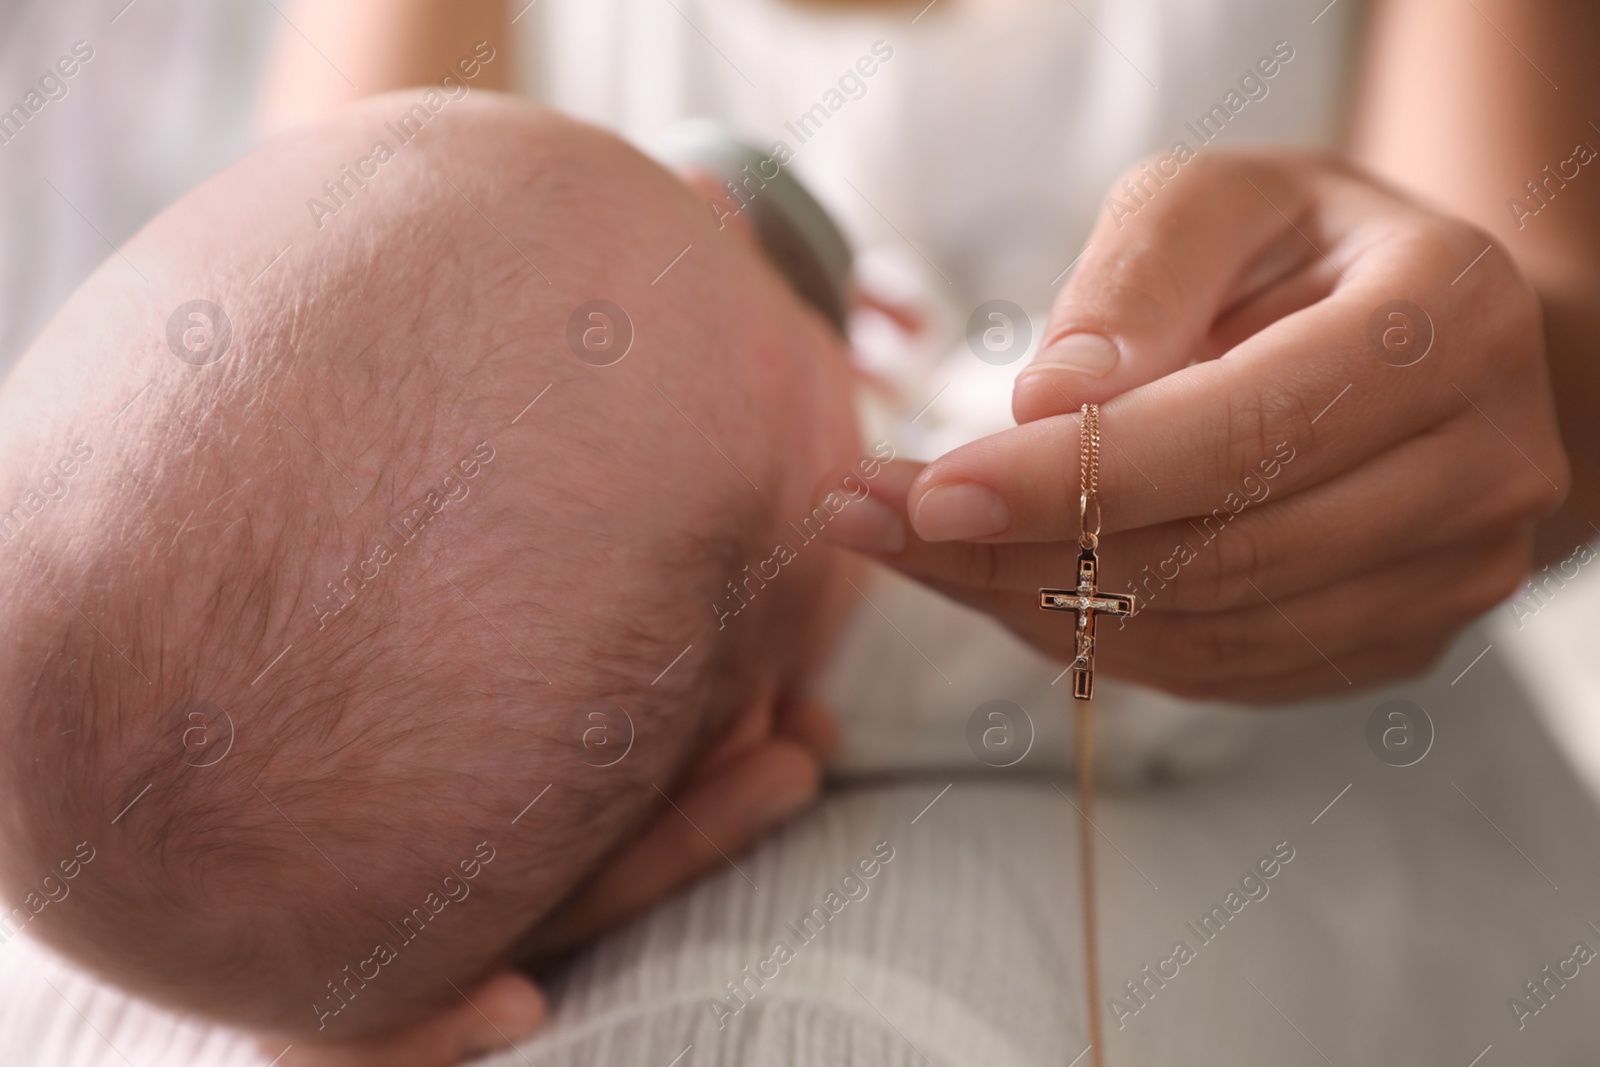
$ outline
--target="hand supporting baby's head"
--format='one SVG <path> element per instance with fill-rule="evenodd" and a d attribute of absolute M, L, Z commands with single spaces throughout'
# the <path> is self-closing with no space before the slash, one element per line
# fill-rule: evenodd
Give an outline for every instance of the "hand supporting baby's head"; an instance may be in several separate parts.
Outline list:
<path fill-rule="evenodd" d="M 44 332 L 0 398 L 1 507 L 0 592 L 0 878 L 14 907 L 0 933 L 23 927 L 141 994 L 254 1028 L 329 1036 L 381 1031 L 429 1009 L 510 956 L 520 938 L 647 820 L 699 752 L 745 707 L 797 679 L 815 637 L 828 549 L 809 549 L 733 619 L 715 609 L 746 564 L 770 556 L 780 521 L 804 511 L 813 483 L 856 451 L 839 347 L 748 248 L 729 238 L 672 178 L 611 138 L 503 100 L 451 102 L 405 143 L 392 130 L 418 94 L 378 98 L 328 124 L 280 139 L 182 200 L 108 261 Z M 606 367 L 583 342 L 585 329 L 632 331 L 625 359 Z M 36 883 L 76 857 L 69 893 L 34 909 Z M 575 311 L 593 299 L 624 309 L 599 320 Z"/>

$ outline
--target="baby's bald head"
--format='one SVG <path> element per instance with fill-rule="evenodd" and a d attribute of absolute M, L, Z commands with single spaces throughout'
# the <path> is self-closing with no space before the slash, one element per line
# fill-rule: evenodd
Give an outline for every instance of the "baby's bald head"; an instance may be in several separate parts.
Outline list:
<path fill-rule="evenodd" d="M 277 140 L 182 200 L 106 263 L 44 332 L 0 398 L 0 507 L 22 505 L 0 518 L 0 789 L 0 876 L 20 906 L 11 919 L 144 994 L 259 1028 L 329 1034 L 383 1030 L 479 976 L 648 817 L 693 756 L 745 706 L 798 674 L 828 550 L 808 548 L 734 620 L 712 607 L 747 563 L 770 556 L 779 521 L 802 512 L 813 484 L 856 451 L 839 345 L 747 247 L 727 237 L 674 179 L 611 138 L 504 99 L 451 101 L 407 144 L 391 128 L 417 96 L 380 97 L 327 124 Z M 26 895 L 83 841 L 68 899 L 33 910 Z M 632 724 L 632 750 L 612 766 L 595 729 L 621 745 Z"/>

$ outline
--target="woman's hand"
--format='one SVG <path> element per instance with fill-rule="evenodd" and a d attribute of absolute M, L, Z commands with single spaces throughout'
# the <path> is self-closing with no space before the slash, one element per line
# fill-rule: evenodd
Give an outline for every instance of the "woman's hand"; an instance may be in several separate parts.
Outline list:
<path fill-rule="evenodd" d="M 563 951 L 632 915 L 754 842 L 812 800 L 820 784 L 820 761 L 836 745 L 836 728 L 826 710 L 805 702 L 778 705 L 763 699 L 735 724 L 654 824 L 564 908 L 540 925 L 545 937 L 533 950 L 543 955 Z M 547 1013 L 545 998 L 536 983 L 520 971 L 506 969 L 466 992 L 458 1003 L 395 1034 L 378 1039 L 320 1044 L 263 1037 L 259 1043 L 269 1058 L 284 1053 L 278 1067 L 445 1067 L 507 1048 L 537 1032 Z"/>
<path fill-rule="evenodd" d="M 1142 613 L 1122 627 L 1102 622 L 1097 662 L 1106 671 L 1182 695 L 1264 702 L 1300 698 L 1403 676 L 1428 666 L 1469 621 L 1513 592 L 1528 570 L 1533 522 L 1557 508 L 1567 489 L 1567 462 L 1552 413 L 1538 303 L 1505 252 L 1475 227 L 1434 214 L 1330 158 L 1281 151 L 1246 155 L 1211 149 L 1179 166 L 1154 160 L 1128 175 L 1145 193 L 1106 213 L 1054 306 L 1040 356 L 1017 380 L 1013 404 L 1020 426 L 956 450 L 919 471 L 902 465 L 871 489 L 915 531 L 903 551 L 889 551 L 905 529 L 858 507 L 829 529 L 848 544 L 999 618 L 1048 654 L 1071 656 L 1071 618 L 1038 610 L 1037 589 L 1074 584 L 1078 526 L 1078 409 L 1085 401 L 1103 404 L 1101 588 L 1138 595 Z"/>

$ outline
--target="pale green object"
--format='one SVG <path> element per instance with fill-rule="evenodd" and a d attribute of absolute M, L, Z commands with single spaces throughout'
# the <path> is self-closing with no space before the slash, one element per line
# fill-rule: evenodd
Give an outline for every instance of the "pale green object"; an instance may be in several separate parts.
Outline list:
<path fill-rule="evenodd" d="M 842 332 L 852 299 L 853 252 L 837 225 L 786 164 L 778 166 L 776 176 L 766 177 L 774 160 L 733 135 L 726 127 L 707 119 L 693 119 L 675 125 L 656 143 L 656 155 L 671 166 L 697 168 L 724 182 L 742 182 L 754 173 L 761 184 L 741 210 L 748 213 L 765 253 L 796 291 Z"/>

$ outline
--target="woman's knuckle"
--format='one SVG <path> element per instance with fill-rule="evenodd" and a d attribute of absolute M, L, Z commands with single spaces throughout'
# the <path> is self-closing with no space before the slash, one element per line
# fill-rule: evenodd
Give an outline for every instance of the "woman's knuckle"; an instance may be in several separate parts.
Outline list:
<path fill-rule="evenodd" d="M 1525 452 L 1502 480 L 1497 493 L 1493 516 L 1495 525 L 1509 527 L 1521 526 L 1532 520 L 1544 518 L 1558 508 L 1566 496 L 1570 485 L 1570 462 L 1558 441 L 1554 447 L 1536 448 L 1531 456 Z"/>
<path fill-rule="evenodd" d="M 1234 672 L 1259 657 L 1265 646 L 1261 633 L 1252 616 L 1244 613 L 1227 613 L 1207 617 L 1198 629 L 1197 649 L 1202 660 L 1202 668 L 1207 676 Z"/>
<path fill-rule="evenodd" d="M 1097 284 L 1101 298 L 1107 306 L 1115 308 L 1120 318 L 1133 323 L 1157 323 L 1165 311 L 1180 300 L 1182 293 L 1177 271 L 1164 255 L 1155 250 L 1167 243 L 1158 233 L 1147 248 L 1140 249 L 1137 254 L 1120 257 L 1109 265 Z"/>
<path fill-rule="evenodd" d="M 1459 259 L 1462 248 L 1468 243 L 1465 227 L 1448 218 L 1427 215 L 1412 226 L 1407 236 L 1407 248 L 1418 270 L 1426 276 L 1449 276 L 1448 270 Z"/>
<path fill-rule="evenodd" d="M 1254 580 L 1257 546 L 1247 533 L 1217 527 L 1215 516 L 1201 516 L 1192 521 L 1203 539 L 1199 551 L 1193 551 L 1189 563 L 1174 578 L 1173 604 L 1181 609 L 1211 612 L 1232 609 L 1249 602 L 1250 592 L 1246 580 Z"/>
<path fill-rule="evenodd" d="M 1271 456 L 1276 448 L 1284 442 L 1310 442 L 1315 416 L 1311 403 L 1302 390 L 1289 385 L 1271 385 L 1228 397 L 1227 420 L 1227 462 L 1236 459 L 1242 465 L 1253 465 L 1259 458 Z"/>
<path fill-rule="evenodd" d="M 1013 547 L 1008 545 L 968 545 L 962 547 L 962 568 L 961 579 L 965 585 L 986 589 L 998 586 L 1005 569 L 1002 557 Z"/>

